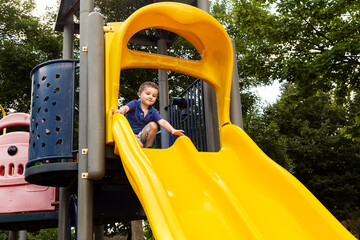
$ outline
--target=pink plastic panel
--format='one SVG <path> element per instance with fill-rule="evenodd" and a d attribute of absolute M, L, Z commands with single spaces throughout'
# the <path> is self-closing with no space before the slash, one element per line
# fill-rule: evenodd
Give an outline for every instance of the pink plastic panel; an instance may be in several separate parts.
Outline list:
<path fill-rule="evenodd" d="M 30 124 L 30 116 L 29 114 L 21 113 L 16 113 L 8 115 L 0 120 L 0 129 L 1 129 L 14 126 L 29 126 Z"/>
<path fill-rule="evenodd" d="M 50 211 L 55 210 L 55 206 L 51 204 L 56 201 L 56 188 L 35 185 L 27 183 L 24 179 L 25 166 L 28 160 L 29 133 L 25 132 L 13 132 L 0 136 L 0 213 L 30 212 L 39 211 Z"/>
<path fill-rule="evenodd" d="M 3 145 L 15 145 L 12 143 L 23 144 L 29 144 L 29 133 L 27 132 L 11 132 L 0 136 L 0 146 Z M 24 153 L 26 154 L 25 157 L 27 158 L 28 153 Z M 7 153 L 7 148 L 6 151 Z M 1 155 L 0 157 L 2 157 Z M 1 162 L 1 158 L 0 160 Z"/>

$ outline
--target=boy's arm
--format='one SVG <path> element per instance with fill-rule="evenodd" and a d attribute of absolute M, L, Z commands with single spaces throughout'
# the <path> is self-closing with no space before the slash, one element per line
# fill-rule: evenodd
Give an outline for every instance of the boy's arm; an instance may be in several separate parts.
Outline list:
<path fill-rule="evenodd" d="M 123 115 L 127 113 L 130 109 L 126 104 L 125 106 L 123 106 L 118 109 L 112 109 L 112 112 L 113 114 L 118 113 L 123 114 Z"/>
<path fill-rule="evenodd" d="M 183 136 L 185 136 L 183 130 L 178 130 L 173 128 L 169 122 L 164 119 L 160 119 L 157 123 L 162 127 L 166 129 L 168 131 L 174 135 Z"/>

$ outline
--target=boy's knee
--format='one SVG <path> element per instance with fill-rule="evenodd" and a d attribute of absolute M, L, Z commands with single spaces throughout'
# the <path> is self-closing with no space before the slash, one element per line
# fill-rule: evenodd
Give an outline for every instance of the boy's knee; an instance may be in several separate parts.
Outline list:
<path fill-rule="evenodd" d="M 158 125 L 154 122 L 150 122 L 150 130 L 153 131 L 157 131 L 158 127 Z"/>

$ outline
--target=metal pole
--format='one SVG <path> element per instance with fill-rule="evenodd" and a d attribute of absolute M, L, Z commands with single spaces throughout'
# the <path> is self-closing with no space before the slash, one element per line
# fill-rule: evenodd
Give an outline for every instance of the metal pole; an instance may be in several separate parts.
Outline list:
<path fill-rule="evenodd" d="M 69 202 L 70 192 L 68 188 L 66 187 L 60 187 L 59 190 L 59 205 L 58 224 L 58 240 L 66 240 L 67 238 L 67 233 L 68 227 L 67 229 L 68 221 L 68 212 Z"/>
<path fill-rule="evenodd" d="M 208 13 L 209 13 L 209 1 L 207 0 L 197 0 L 197 2 L 198 8 L 199 8 Z"/>
<path fill-rule="evenodd" d="M 95 235 L 94 233 L 95 237 L 95 240 L 104 240 L 104 225 L 102 224 L 98 225 L 95 225 L 94 229 Z"/>
<path fill-rule="evenodd" d="M 25 230 L 20 230 L 18 236 L 19 234 L 19 240 L 26 240 L 27 238 L 27 231 Z"/>
<path fill-rule="evenodd" d="M 169 104 L 169 100 L 168 96 L 169 92 L 168 81 L 168 74 L 166 70 L 163 70 L 159 69 L 158 71 L 159 83 L 159 97 L 160 115 L 166 120 L 168 120 L 168 112 L 163 108 Z M 157 43 L 158 47 L 158 53 L 164 55 L 168 54 L 167 53 L 167 35 L 165 31 L 161 30 L 160 31 L 160 38 Z M 168 131 L 163 128 L 161 128 L 161 147 L 164 148 L 168 148 L 169 146 L 169 135 Z"/>
<path fill-rule="evenodd" d="M 88 40 L 88 16 L 94 9 L 94 0 L 80 0 L 80 61 L 81 65 L 80 70 L 80 97 L 79 127 L 79 153 L 78 176 L 78 227 L 77 240 L 89 240 L 93 239 L 93 184 L 92 180 L 86 177 L 88 168 L 88 163 L 87 152 L 88 146 L 87 139 L 88 121 L 87 117 L 88 107 L 88 63 L 88 56 L 87 52 Z"/>
<path fill-rule="evenodd" d="M 91 179 L 98 180 L 102 178 L 105 174 L 105 84 L 104 75 L 105 71 L 104 62 L 105 57 L 104 48 L 104 33 L 103 29 L 104 25 L 103 17 L 100 13 L 94 12 L 89 15 L 88 21 L 90 27 L 88 33 L 89 38 L 88 51 L 88 80 L 89 84 L 88 89 L 88 119 L 92 119 L 88 123 L 88 174 Z"/>
<path fill-rule="evenodd" d="M 66 23 L 64 24 L 63 35 L 63 59 L 71 59 L 73 58 L 74 46 L 74 29 L 73 14 L 69 14 L 66 19 Z"/>
<path fill-rule="evenodd" d="M 204 97 L 205 115 L 206 129 L 207 147 L 207 151 L 212 152 L 219 151 L 220 147 L 219 124 L 217 106 L 216 95 L 213 89 L 205 82 L 204 83 L 203 87 L 204 91 Z M 198 7 L 206 12 L 209 12 L 209 0 L 198 0 Z"/>
<path fill-rule="evenodd" d="M 8 240 L 18 240 L 18 231 L 9 231 Z"/>
<path fill-rule="evenodd" d="M 58 227 L 58 240 L 67 240 L 68 212 L 70 192 L 69 188 L 65 187 L 59 187 L 59 204 Z M 69 14 L 66 19 L 66 22 L 64 26 L 63 35 L 63 59 L 73 59 L 74 33 L 74 29 L 73 14 Z"/>
<path fill-rule="evenodd" d="M 242 110 L 241 100 L 239 88 L 239 81 L 237 64 L 236 51 L 235 41 L 232 39 L 231 40 L 233 46 L 234 58 L 233 76 L 232 79 L 231 95 L 230 110 L 230 118 L 232 123 L 238 126 L 243 129 L 243 125 Z"/>
<path fill-rule="evenodd" d="M 141 220 L 134 220 L 136 221 L 131 221 L 131 240 L 140 240 L 144 239 L 143 227 L 142 223 L 144 222 Z"/>
<path fill-rule="evenodd" d="M 205 117 L 206 129 L 207 151 L 210 152 L 215 152 L 220 150 L 220 145 L 219 124 L 218 117 L 217 104 L 215 91 L 205 82 L 204 83 L 203 87 L 204 95 Z"/>

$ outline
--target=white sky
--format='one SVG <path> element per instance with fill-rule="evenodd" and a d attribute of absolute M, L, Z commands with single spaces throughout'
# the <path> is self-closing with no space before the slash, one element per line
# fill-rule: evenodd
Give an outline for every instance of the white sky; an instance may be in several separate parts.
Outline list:
<path fill-rule="evenodd" d="M 39 16 L 43 15 L 45 12 L 45 10 L 46 6 L 53 7 L 53 6 L 57 7 L 57 0 L 35 0 L 36 4 L 36 14 L 39 14 Z"/>
<path fill-rule="evenodd" d="M 279 98 L 280 94 L 280 85 L 279 81 L 275 81 L 273 85 L 264 87 L 260 87 L 252 89 L 251 91 L 253 92 L 257 92 L 257 93 L 261 99 L 263 104 L 270 103 L 270 104 L 275 103 L 275 101 Z"/>

